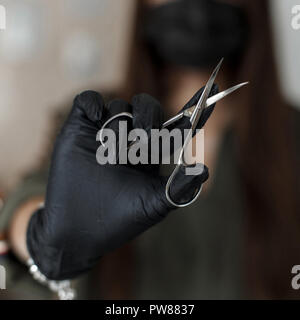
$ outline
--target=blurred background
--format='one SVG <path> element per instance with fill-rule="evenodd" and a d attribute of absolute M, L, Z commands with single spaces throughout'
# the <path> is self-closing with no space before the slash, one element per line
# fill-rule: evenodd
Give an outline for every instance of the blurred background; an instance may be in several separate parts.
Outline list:
<path fill-rule="evenodd" d="M 134 11 L 134 0 L 108 0 L 56 0 L 52 1 L 40 0 L 9 0 L 0 2 L 6 7 L 7 23 L 6 30 L 0 31 L 0 61 L 1 77 L 0 93 L 1 97 L 0 106 L 0 144 L 1 148 L 0 173 L 0 186 L 5 190 L 12 188 L 18 180 L 23 172 L 34 165 L 46 137 L 49 117 L 53 110 L 62 107 L 71 102 L 74 95 L 86 89 L 114 90 L 122 85 L 126 68 L 127 54 Z"/>
<path fill-rule="evenodd" d="M 7 29 L 0 31 L 0 68 L 1 72 L 0 85 L 0 155 L 0 188 L 5 191 L 10 190 L 18 181 L 23 173 L 35 165 L 44 144 L 49 124 L 49 117 L 53 110 L 62 107 L 71 102 L 74 95 L 86 89 L 117 91 L 123 84 L 125 77 L 135 8 L 135 0 L 16 0 L 2 0 L 1 4 L 6 7 L 7 21 Z M 280 81 L 286 97 L 293 105 L 300 105 L 300 92 L 299 88 L 300 74 L 300 30 L 293 30 L 291 26 L 292 7 L 297 4 L 297 0 L 270 0 L 272 15 L 274 40 L 276 45 L 276 57 L 280 72 Z"/>
<path fill-rule="evenodd" d="M 248 259 L 244 266 L 254 265 L 246 281 L 255 284 L 255 297 L 281 297 L 283 285 L 288 292 L 291 264 L 300 264 L 297 245 L 299 238 L 298 220 L 299 207 L 293 206 L 298 199 L 294 182 L 296 176 L 292 170 L 287 174 L 284 168 L 294 168 L 296 158 L 286 142 L 289 135 L 288 109 L 285 100 L 292 110 L 300 110 L 300 29 L 296 30 L 292 28 L 292 8 L 299 4 L 298 0 L 271 0 L 267 1 L 233 0 L 223 1 L 244 4 L 251 16 L 252 38 L 243 39 L 247 44 L 242 64 L 238 58 L 233 72 L 224 71 L 229 78 L 220 80 L 220 85 L 250 80 L 249 91 L 226 101 L 235 105 L 239 118 L 233 121 L 239 142 L 238 152 L 232 151 L 232 155 L 225 152 L 220 159 L 225 160 L 224 170 L 212 170 L 218 178 L 208 180 L 215 182 L 213 192 L 203 199 L 203 207 L 192 207 L 186 220 L 175 219 L 170 222 L 169 229 L 156 229 L 149 238 L 141 237 L 140 246 L 148 255 L 139 255 L 137 264 L 141 270 L 139 297 L 153 298 L 158 290 L 163 298 L 162 290 L 152 287 L 159 283 L 168 282 L 170 294 L 166 290 L 165 295 L 171 299 L 174 292 L 180 297 L 197 297 L 197 286 L 203 288 L 202 297 L 237 297 L 239 289 L 232 286 L 241 282 L 234 280 L 237 246 L 243 241 L 237 241 L 238 234 L 247 235 L 250 240 L 246 245 Z M 166 1 L 154 0 L 0 0 L 0 4 L 6 8 L 6 29 L 0 31 L 0 209 L 7 195 L 22 181 L 25 174 L 38 166 L 47 150 L 54 114 L 69 108 L 75 95 L 85 90 L 90 89 L 113 94 L 126 91 L 129 74 L 138 82 L 147 83 L 147 77 L 137 77 L 138 71 L 149 71 L 141 53 L 137 59 L 132 50 L 135 45 L 138 26 L 143 24 L 137 8 L 140 3 L 160 3 Z M 108 282 L 109 298 L 123 297 L 117 280 L 113 289 L 108 279 L 115 279 L 115 274 L 124 279 L 120 266 L 130 272 L 132 268 L 126 264 L 128 256 L 126 249 L 124 254 L 103 264 L 104 271 L 100 282 Z M 184 269 L 186 276 L 199 273 L 197 263 L 202 259 L 193 254 L 200 248 L 200 255 L 208 254 L 209 258 L 199 279 L 182 279 L 188 289 L 184 290 L 184 285 L 172 288 L 174 280 Z M 182 85 L 174 82 L 174 77 L 153 58 L 157 79 L 163 71 L 174 93 Z M 243 219 L 241 212 L 247 212 L 249 230 L 240 230 L 239 219 Z M 248 210 L 242 210 L 232 199 L 247 199 Z M 267 12 L 271 18 L 271 39 L 274 46 L 274 53 L 269 40 Z M 172 103 L 161 93 L 158 98 L 174 106 L 177 102 L 175 94 Z M 128 96 L 138 93 L 139 84 L 127 90 Z M 280 89 L 277 86 L 272 54 L 274 54 Z M 199 88 L 194 74 L 188 69 L 189 79 Z M 216 141 L 206 136 L 206 151 Z M 182 101 L 195 93 L 194 88 L 186 91 Z M 162 266 L 157 265 L 157 276 L 151 262 L 162 260 Z M 234 172 L 238 174 L 243 186 L 236 186 Z M 175 263 L 173 274 L 167 266 L 172 260 L 172 253 Z M 215 287 L 209 282 L 205 283 L 206 279 L 216 279 Z M 197 215 L 198 211 L 210 213 L 206 217 Z M 277 249 L 288 256 L 281 255 L 279 262 Z M 263 259 L 270 259 L 270 270 Z M 222 108 L 218 108 L 219 117 L 223 117 Z M 173 247 L 182 249 L 182 257 Z M 279 274 L 284 278 L 275 285 Z M 179 260 L 186 263 L 180 270 Z M 189 83 L 182 79 L 182 83 L 188 88 Z M 219 123 L 217 119 L 214 124 L 218 131 Z M 178 239 L 177 247 L 173 243 L 173 239 Z M 223 283 L 217 276 L 222 273 Z M 286 179 L 282 189 L 282 178 Z M 201 225 L 203 233 L 197 229 Z M 158 88 L 161 82 L 155 81 Z M 165 273 L 158 274 L 164 268 Z M 285 216 L 285 209 L 290 213 Z"/>

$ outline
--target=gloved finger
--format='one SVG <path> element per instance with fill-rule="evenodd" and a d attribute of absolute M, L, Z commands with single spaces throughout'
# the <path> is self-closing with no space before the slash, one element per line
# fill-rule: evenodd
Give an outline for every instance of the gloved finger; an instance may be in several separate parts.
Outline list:
<path fill-rule="evenodd" d="M 133 118 L 133 130 L 138 128 L 143 129 L 147 132 L 149 138 L 150 136 L 151 129 L 160 129 L 162 125 L 163 121 L 163 112 L 162 108 L 160 104 L 156 99 L 151 96 L 147 94 L 140 94 L 133 97 L 131 104 L 132 104 Z"/>
<path fill-rule="evenodd" d="M 201 129 L 205 124 L 208 119 L 212 113 L 214 109 L 216 104 L 214 104 L 209 107 L 204 109 L 201 116 L 198 124 L 197 129 Z M 196 105 L 200 98 L 202 93 L 203 93 L 204 87 L 203 87 L 195 94 L 187 104 L 183 107 L 182 111 L 183 111 L 195 105 Z M 209 97 L 213 96 L 219 92 L 218 86 L 219 85 L 215 84 L 213 85 L 208 97 Z M 185 118 L 181 120 L 189 120 L 184 117 Z"/>
<path fill-rule="evenodd" d="M 105 113 L 104 122 L 102 126 L 103 131 L 101 130 L 98 137 L 101 142 L 103 147 L 109 147 L 107 143 L 105 130 L 112 130 L 115 137 L 113 144 L 110 147 L 112 153 L 111 157 L 117 161 L 119 160 L 119 156 L 120 144 L 122 149 L 127 150 L 127 142 L 128 133 L 132 127 L 132 109 L 129 103 L 122 99 L 114 99 L 108 103 Z M 109 140 L 108 135 L 107 138 Z"/>
<path fill-rule="evenodd" d="M 204 109 L 201 116 L 197 126 L 197 129 L 201 129 L 205 124 L 212 113 L 215 107 L 215 103 L 209 107 Z M 178 128 L 182 130 L 191 128 L 190 127 L 190 123 L 189 118 L 185 117 L 183 117 L 172 125 L 168 127 L 169 129 Z M 195 105 L 196 105 L 200 98 L 202 93 L 203 93 L 204 87 L 203 87 L 194 95 L 182 109 L 180 112 L 181 112 Z M 209 94 L 209 97 L 213 96 L 219 92 L 218 87 L 216 84 L 214 84 Z"/>
<path fill-rule="evenodd" d="M 124 112 L 131 113 L 132 113 L 132 108 L 128 102 L 122 99 L 113 99 L 115 100 L 111 100 L 107 105 L 106 112 L 106 120 L 116 115 Z"/>
<path fill-rule="evenodd" d="M 97 133 L 100 129 L 105 106 L 104 101 L 100 93 L 93 91 L 85 91 L 78 95 L 74 100 L 72 109 L 59 135 L 56 140 L 55 148 L 56 148 L 56 157 L 67 157 L 71 154 L 79 154 L 87 159 L 91 159 L 91 161 L 95 161 L 95 154 L 99 143 L 96 140 Z"/>
<path fill-rule="evenodd" d="M 105 106 L 103 98 L 101 94 L 97 92 L 93 91 L 85 91 L 80 94 L 74 99 L 73 106 L 67 121 L 69 125 L 74 125 L 75 127 L 85 125 L 97 124 L 98 128 L 100 125 L 100 121 L 102 120 Z"/>
<path fill-rule="evenodd" d="M 207 180 L 209 176 L 209 172 L 207 167 L 203 164 L 196 164 L 198 165 L 185 166 L 181 166 L 178 172 L 175 176 L 171 184 L 169 193 L 172 200 L 176 203 L 180 204 L 189 202 L 193 199 L 195 194 L 201 187 L 203 183 Z M 169 208 L 175 208 L 167 199 L 165 194 L 167 182 L 170 177 L 161 177 L 161 182 L 160 188 L 157 188 L 161 199 Z"/>
<path fill-rule="evenodd" d="M 115 99 L 111 101 L 108 103 L 105 116 L 105 121 L 107 121 L 113 117 L 119 115 L 119 114 L 124 113 L 132 114 L 132 108 L 130 104 L 126 101 L 122 99 Z M 113 130 L 117 133 L 119 132 L 119 122 L 122 121 L 128 121 L 128 124 L 132 122 L 130 118 L 126 116 L 121 116 L 116 119 L 111 121 L 107 124 L 106 128 L 109 128 Z"/>

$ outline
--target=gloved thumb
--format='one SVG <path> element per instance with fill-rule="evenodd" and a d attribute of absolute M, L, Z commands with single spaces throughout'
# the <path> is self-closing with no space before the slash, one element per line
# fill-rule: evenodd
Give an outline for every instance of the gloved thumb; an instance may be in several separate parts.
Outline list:
<path fill-rule="evenodd" d="M 173 202 L 177 204 L 183 204 L 192 201 L 195 195 L 201 187 L 203 183 L 207 180 L 209 176 L 209 172 L 207 167 L 203 164 L 196 164 L 198 165 L 185 166 L 181 165 L 177 173 L 172 177 L 161 177 L 161 184 L 158 190 L 161 199 L 166 205 L 170 209 L 177 208 L 166 198 L 166 191 L 168 186 L 168 182 L 170 178 L 172 179 L 170 184 L 168 193 Z"/>

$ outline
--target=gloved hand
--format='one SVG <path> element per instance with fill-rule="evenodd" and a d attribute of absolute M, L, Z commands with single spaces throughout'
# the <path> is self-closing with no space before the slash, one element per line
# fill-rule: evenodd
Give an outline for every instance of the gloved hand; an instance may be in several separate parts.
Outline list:
<path fill-rule="evenodd" d="M 145 94 L 137 95 L 130 104 L 122 100 L 114 100 L 105 108 L 104 101 L 99 93 L 88 91 L 79 95 L 75 98 L 72 110 L 56 141 L 51 164 L 46 197 L 45 206 L 34 213 L 29 222 L 27 233 L 27 246 L 30 254 L 42 273 L 50 279 L 58 280 L 72 278 L 93 267 L 100 257 L 127 242 L 165 218 L 172 207 L 168 202 L 165 196 L 165 187 L 167 178 L 160 176 L 156 166 L 110 165 L 99 165 L 96 160 L 96 153 L 99 143 L 96 139 L 97 133 L 103 124 L 112 113 L 130 109 L 134 117 L 132 126 L 147 129 L 154 127 L 159 128 L 162 123 L 162 110 L 159 103 L 153 98 Z M 176 185 L 171 189 L 172 198 L 179 201 L 185 201 L 208 177 L 208 169 L 203 165 L 203 172 L 196 176 L 186 176 L 183 169 L 176 180 Z M 201 93 L 199 91 L 189 104 L 195 104 Z M 206 120 L 205 116 L 199 126 L 203 126 Z"/>

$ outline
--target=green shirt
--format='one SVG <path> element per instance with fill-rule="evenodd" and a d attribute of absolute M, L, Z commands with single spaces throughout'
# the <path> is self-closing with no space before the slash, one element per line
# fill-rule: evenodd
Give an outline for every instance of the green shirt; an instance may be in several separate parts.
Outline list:
<path fill-rule="evenodd" d="M 224 136 L 220 151 L 214 179 L 210 190 L 207 194 L 203 194 L 195 203 L 188 207 L 171 212 L 165 220 L 140 236 L 137 242 L 137 255 L 138 259 L 137 276 L 135 284 L 136 297 L 146 299 L 228 299 L 241 298 L 243 294 L 241 267 L 241 252 L 243 245 L 243 225 L 244 215 L 242 190 L 236 170 L 236 160 L 234 156 L 233 134 L 229 133 Z"/>

